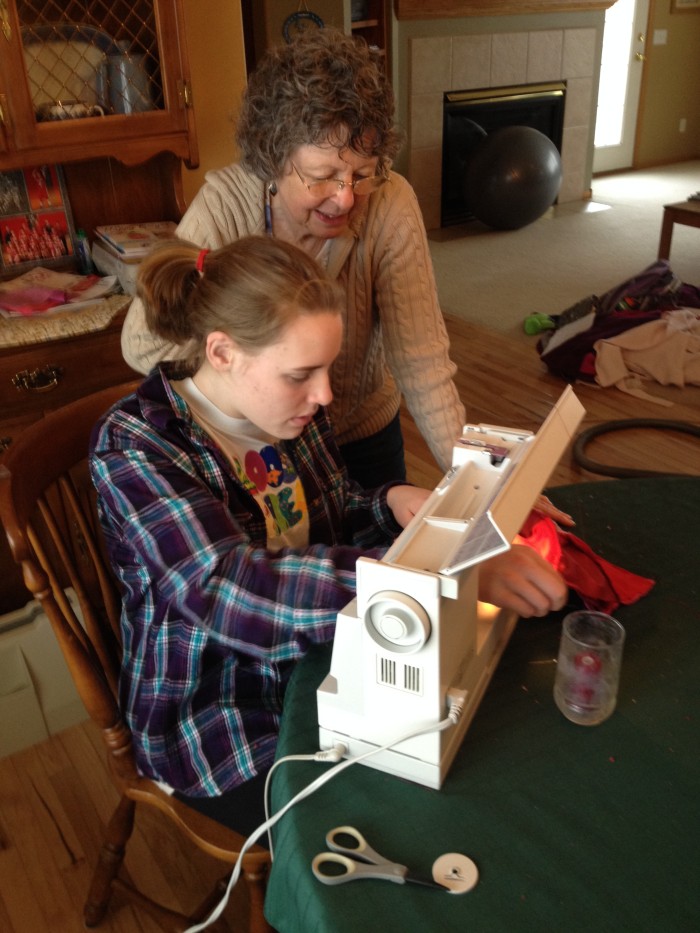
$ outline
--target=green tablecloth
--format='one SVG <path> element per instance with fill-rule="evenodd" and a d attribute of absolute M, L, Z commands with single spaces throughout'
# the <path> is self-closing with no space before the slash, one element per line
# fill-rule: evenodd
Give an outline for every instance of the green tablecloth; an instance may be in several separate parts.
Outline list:
<path fill-rule="evenodd" d="M 700 929 L 700 732 L 698 722 L 700 687 L 700 595 L 697 539 L 700 528 L 700 479 L 657 478 L 600 482 L 553 489 L 550 498 L 577 518 L 576 533 L 609 560 L 658 581 L 648 597 L 615 613 L 627 630 L 617 711 L 597 728 L 570 724 L 553 705 L 552 692 L 561 615 L 519 622 L 441 791 L 435 791 L 360 765 L 352 766 L 284 816 L 274 831 L 274 860 L 266 902 L 267 919 L 281 933 L 330 933 L 439 931 L 443 933 L 551 933 L 600 933 L 606 931 L 677 933 Z M 478 864 L 481 879 L 472 892 L 461 896 L 381 881 L 361 881 L 328 888 L 315 880 L 309 865 L 331 827 L 348 823 L 357 827 L 382 854 L 425 875 L 442 852 L 463 852 Z M 278 757 L 317 750 L 316 689 L 330 665 L 330 651 L 316 650 L 299 665 L 287 696 Z M 278 767 L 271 789 L 274 811 L 329 766 L 291 761 Z"/>

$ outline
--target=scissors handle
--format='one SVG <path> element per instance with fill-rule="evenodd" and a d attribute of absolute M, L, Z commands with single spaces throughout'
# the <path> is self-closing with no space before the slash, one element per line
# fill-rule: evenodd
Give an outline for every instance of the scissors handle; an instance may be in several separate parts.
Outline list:
<path fill-rule="evenodd" d="M 387 863 L 387 859 L 371 848 L 362 834 L 353 826 L 343 825 L 330 830 L 326 835 L 326 844 L 331 851 L 365 863 L 377 865 Z"/>
<path fill-rule="evenodd" d="M 401 884 L 406 883 L 407 867 L 399 864 L 383 861 L 379 864 L 361 863 L 352 858 L 337 852 L 324 852 L 315 856 L 312 862 L 312 869 L 315 876 L 318 880 L 327 885 L 336 885 L 355 880 L 371 879 L 386 880 Z"/>

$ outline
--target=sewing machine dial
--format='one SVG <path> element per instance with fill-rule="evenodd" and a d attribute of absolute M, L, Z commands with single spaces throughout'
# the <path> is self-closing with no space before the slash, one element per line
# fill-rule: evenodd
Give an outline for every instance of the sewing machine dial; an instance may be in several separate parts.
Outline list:
<path fill-rule="evenodd" d="M 387 651 L 403 653 L 415 653 L 423 647 L 430 636 L 431 628 L 429 617 L 425 610 L 417 601 L 403 593 L 392 591 L 380 591 L 369 600 L 365 613 L 365 624 L 368 632 L 374 641 Z"/>

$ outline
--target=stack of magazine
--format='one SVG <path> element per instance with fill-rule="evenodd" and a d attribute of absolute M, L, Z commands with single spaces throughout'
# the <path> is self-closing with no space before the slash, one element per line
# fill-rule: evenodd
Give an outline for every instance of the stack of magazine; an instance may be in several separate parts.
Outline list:
<path fill-rule="evenodd" d="M 116 275 L 124 292 L 128 294 L 135 294 L 136 273 L 140 262 L 155 246 L 175 235 L 176 224 L 169 221 L 125 224 L 103 225 L 95 228 L 95 238 L 92 245 L 92 258 L 99 271 L 106 275 Z"/>
<path fill-rule="evenodd" d="M 124 262 L 131 263 L 138 262 L 152 250 L 154 246 L 160 243 L 165 239 L 174 237 L 176 224 L 168 221 L 143 223 L 104 225 L 95 228 L 95 243 L 110 252 L 117 258 Z"/>

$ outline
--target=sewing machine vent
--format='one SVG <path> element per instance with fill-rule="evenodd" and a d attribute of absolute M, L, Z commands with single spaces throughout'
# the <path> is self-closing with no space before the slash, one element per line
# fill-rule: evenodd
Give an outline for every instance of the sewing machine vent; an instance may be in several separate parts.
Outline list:
<path fill-rule="evenodd" d="M 379 674 L 378 679 L 381 684 L 392 686 L 396 686 L 396 662 L 394 661 L 380 656 L 378 659 Z"/>
<path fill-rule="evenodd" d="M 422 680 L 421 676 L 422 672 L 420 668 L 414 666 L 404 665 L 404 689 L 409 692 L 420 694 L 421 692 Z"/>
<path fill-rule="evenodd" d="M 399 666 L 403 669 L 398 671 L 396 661 L 382 656 L 377 656 L 377 672 L 378 682 L 383 685 L 394 687 L 401 690 L 419 695 L 422 693 L 422 671 L 420 667 L 404 664 Z"/>

